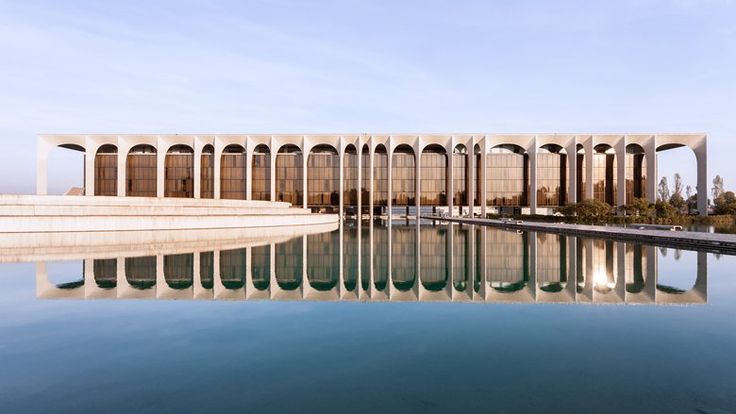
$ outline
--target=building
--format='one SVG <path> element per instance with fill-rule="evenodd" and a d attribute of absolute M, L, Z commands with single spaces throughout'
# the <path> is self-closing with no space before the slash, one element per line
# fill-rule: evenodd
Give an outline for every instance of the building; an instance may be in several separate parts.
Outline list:
<path fill-rule="evenodd" d="M 38 137 L 37 168 L 37 195 L 47 194 L 47 161 L 50 150 L 58 146 L 85 153 L 84 194 L 88 196 L 125 196 L 282 201 L 318 211 L 333 211 L 353 214 L 358 211 L 380 215 L 409 213 L 429 209 L 449 210 L 451 214 L 509 212 L 528 214 L 550 214 L 555 207 L 593 197 L 618 207 L 635 198 L 657 199 L 657 152 L 685 146 L 693 150 L 697 164 L 697 204 L 700 215 L 707 215 L 707 138 L 705 134 L 385 134 L 183 135 L 99 135 L 45 134 Z"/>

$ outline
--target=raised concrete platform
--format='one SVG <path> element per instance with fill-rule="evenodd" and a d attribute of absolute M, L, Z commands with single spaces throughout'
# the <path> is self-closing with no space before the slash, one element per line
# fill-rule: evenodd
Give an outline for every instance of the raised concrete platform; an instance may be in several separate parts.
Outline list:
<path fill-rule="evenodd" d="M 15 233 L 92 232 L 240 228 L 256 228 L 312 225 L 338 223 L 339 215 L 312 214 L 306 209 L 294 208 L 288 203 L 258 201 L 128 197 L 43 196 L 29 195 L 0 195 L 0 235 Z M 0 240 L 0 248 L 6 246 Z"/>
<path fill-rule="evenodd" d="M 736 235 L 698 232 L 638 229 L 623 227 L 536 222 L 528 221 L 507 221 L 491 219 L 449 217 L 443 217 L 428 215 L 421 215 L 422 219 L 483 225 L 518 230 L 538 231 L 550 233 L 566 234 L 585 237 L 604 238 L 625 241 L 631 241 L 674 248 L 695 249 L 727 254 L 736 255 Z"/>

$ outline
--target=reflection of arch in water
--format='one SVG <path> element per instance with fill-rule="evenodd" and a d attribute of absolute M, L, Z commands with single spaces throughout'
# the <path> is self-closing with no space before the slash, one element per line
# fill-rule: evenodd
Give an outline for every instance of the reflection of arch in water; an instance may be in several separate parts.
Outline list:
<path fill-rule="evenodd" d="M 252 266 L 251 271 L 251 279 L 254 288 L 260 291 L 264 291 L 269 290 L 271 274 L 271 249 L 270 245 L 251 247 L 251 262 Z"/>
<path fill-rule="evenodd" d="M 486 300 L 511 301 L 533 301 L 535 297 L 535 286 L 534 277 L 530 268 L 530 247 L 537 245 L 531 241 L 536 239 L 536 234 L 532 232 L 525 232 L 520 234 L 515 232 L 496 229 L 490 229 L 486 235 L 486 268 L 489 288 L 486 294 Z"/>
<path fill-rule="evenodd" d="M 210 251 L 211 252 L 204 252 L 200 253 L 200 283 L 202 288 L 207 289 L 213 289 L 214 271 L 214 252 Z"/>
<path fill-rule="evenodd" d="M 422 289 L 430 293 L 442 292 L 448 288 L 450 280 L 448 257 L 451 253 L 448 250 L 448 229 L 444 226 L 433 226 L 431 227 L 420 227 L 420 242 L 419 249 L 420 253 L 419 266 L 419 277 Z M 422 299 L 427 295 L 420 295 Z M 445 298 L 446 294 L 441 297 Z"/>
<path fill-rule="evenodd" d="M 707 253 L 703 252 L 691 252 L 697 255 L 697 261 L 696 278 L 691 288 L 674 287 L 669 284 L 661 284 L 657 280 L 655 295 L 655 302 L 659 304 L 698 303 L 707 303 Z"/>
<path fill-rule="evenodd" d="M 576 240 L 567 236 L 548 233 L 537 233 L 536 241 L 536 246 L 532 245 L 531 249 L 536 255 L 531 259 L 535 261 L 531 267 L 535 274 L 538 290 L 535 298 L 540 302 L 573 302 L 575 298 L 575 283 L 570 283 L 575 271 L 569 266 L 575 259 Z"/>
<path fill-rule="evenodd" d="M 387 292 L 389 276 L 389 257 L 390 253 L 389 238 L 389 228 L 382 226 L 373 226 L 373 256 L 372 260 L 373 264 L 373 281 L 375 289 L 380 292 Z"/>
<path fill-rule="evenodd" d="M 117 259 L 95 259 L 93 262 L 93 277 L 97 287 L 104 289 L 114 289 L 117 285 Z"/>
<path fill-rule="evenodd" d="M 331 291 L 337 287 L 339 279 L 340 264 L 339 247 L 339 231 L 333 231 L 333 232 L 309 235 L 307 237 L 307 277 L 310 287 L 321 292 Z"/>
<path fill-rule="evenodd" d="M 466 226 L 458 225 L 451 225 L 451 239 L 449 243 L 452 250 L 452 283 L 455 292 L 466 292 L 470 285 L 469 281 L 471 261 L 470 260 L 470 248 L 471 228 Z"/>
<path fill-rule="evenodd" d="M 245 247 L 240 249 L 224 250 L 220 251 L 220 279 L 223 287 L 230 290 L 241 289 L 245 286 L 246 264 L 246 251 Z"/>
<path fill-rule="evenodd" d="M 152 289 L 156 284 L 156 267 L 157 261 L 156 256 L 147 256 L 145 257 L 133 257 L 125 258 L 125 276 L 129 286 L 139 290 Z"/>
<path fill-rule="evenodd" d="M 48 276 L 47 263 L 43 262 L 38 262 L 36 265 L 36 295 L 38 298 L 49 299 L 81 299 L 85 297 L 84 283 L 75 287 L 66 289 L 60 287 L 50 281 Z"/>
<path fill-rule="evenodd" d="M 164 255 L 164 276 L 167 286 L 173 289 L 179 290 L 191 288 L 193 284 L 193 263 L 194 259 L 193 254 L 179 254 L 175 255 Z"/>
<path fill-rule="evenodd" d="M 299 289 L 303 276 L 303 242 L 302 237 L 297 237 L 286 242 L 275 245 L 276 252 L 275 257 L 275 278 L 279 288 L 286 291 L 291 291 Z"/>
<path fill-rule="evenodd" d="M 411 290 L 416 285 L 417 237 L 416 230 L 411 227 L 390 226 L 391 234 L 391 273 L 392 287 L 401 292 L 406 292 Z"/>
<path fill-rule="evenodd" d="M 358 249 L 360 240 L 358 238 L 358 227 L 346 226 L 343 233 L 343 286 L 347 291 L 351 292 L 355 290 L 357 286 L 358 274 L 359 267 L 358 264 Z"/>

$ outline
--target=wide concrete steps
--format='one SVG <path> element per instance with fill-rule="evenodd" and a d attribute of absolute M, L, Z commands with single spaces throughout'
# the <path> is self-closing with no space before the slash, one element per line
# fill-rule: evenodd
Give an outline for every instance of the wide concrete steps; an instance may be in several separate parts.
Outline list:
<path fill-rule="evenodd" d="M 292 208 L 289 203 L 260 201 L 127 197 L 44 196 L 2 195 L 0 199 L 0 233 L 112 231 L 167 230 L 222 228 L 242 228 L 322 224 L 337 222 L 338 216 L 313 214 L 303 208 Z"/>

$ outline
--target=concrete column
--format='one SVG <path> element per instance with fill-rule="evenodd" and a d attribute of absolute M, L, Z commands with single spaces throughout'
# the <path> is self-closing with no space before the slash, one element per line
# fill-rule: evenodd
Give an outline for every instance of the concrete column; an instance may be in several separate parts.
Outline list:
<path fill-rule="evenodd" d="M 536 136 L 532 140 L 531 148 L 528 148 L 527 151 L 529 155 L 530 169 L 529 198 L 530 214 L 536 214 L 538 201 L 537 197 L 537 141 Z"/>
<path fill-rule="evenodd" d="M 39 137 L 37 141 L 37 160 L 36 183 L 36 195 L 47 195 L 48 188 L 47 190 L 48 159 L 48 155 L 53 146 L 45 138 Z"/>
<path fill-rule="evenodd" d="M 568 168 L 568 181 L 567 204 L 573 204 L 578 202 L 577 197 L 577 137 L 574 137 L 566 148 Z"/>
<path fill-rule="evenodd" d="M 369 142 L 369 216 L 372 223 L 374 208 L 374 157 L 375 155 L 373 139 L 371 138 Z M 371 233 L 372 236 L 372 230 Z"/>
<path fill-rule="evenodd" d="M 449 145 L 450 146 L 446 146 L 447 160 L 447 165 L 446 178 L 447 182 L 446 189 L 447 199 L 448 215 L 451 216 L 453 215 L 454 195 L 454 171 L 453 167 L 454 163 L 454 139 L 451 138 Z"/>
<path fill-rule="evenodd" d="M 657 166 L 656 143 L 656 137 L 651 137 L 651 138 L 644 147 L 647 166 L 646 167 L 646 197 L 648 201 L 652 203 L 656 202 L 657 198 L 658 169 Z"/>
<path fill-rule="evenodd" d="M 194 137 L 193 172 L 193 182 L 194 198 L 197 199 L 201 198 L 201 158 L 203 145 L 198 137 Z M 195 273 L 199 273 L 196 270 L 195 268 Z"/>
<path fill-rule="evenodd" d="M 530 292 L 534 299 L 536 303 L 537 291 L 537 244 L 538 240 L 536 231 L 528 231 L 529 243 L 529 285 L 528 287 Z"/>
<path fill-rule="evenodd" d="M 88 137 L 85 138 L 85 168 L 84 173 L 85 177 L 84 182 L 84 192 L 85 196 L 93 196 L 95 191 L 95 171 L 94 167 L 95 163 L 95 157 L 97 149 L 97 145 Z"/>
<path fill-rule="evenodd" d="M 626 169 L 627 165 L 626 148 L 626 137 L 624 136 L 619 139 L 615 146 L 617 169 L 616 183 L 615 187 L 617 191 L 616 198 L 617 207 L 625 206 L 628 200 L 626 200 Z M 625 213 L 617 208 L 617 214 L 623 215 Z"/>
<path fill-rule="evenodd" d="M 421 139 L 416 137 L 414 146 L 415 160 L 415 199 L 416 217 L 418 220 L 420 213 L 420 209 L 421 187 L 421 170 L 422 148 Z"/>
<path fill-rule="evenodd" d="M 127 144 L 119 136 L 117 140 L 118 145 L 117 150 L 117 189 L 118 187 L 117 195 L 121 197 L 127 195 L 126 180 L 126 167 L 127 155 L 129 148 Z"/>
<path fill-rule="evenodd" d="M 387 153 L 388 173 L 388 191 L 387 204 L 388 214 L 389 220 L 392 216 L 392 199 L 393 195 L 392 180 L 392 161 L 393 151 L 392 140 L 390 136 L 386 146 Z"/>
<path fill-rule="evenodd" d="M 338 155 L 339 157 L 339 215 L 342 219 L 344 216 L 344 167 L 345 169 L 344 158 L 345 153 L 344 150 L 344 140 L 343 136 L 340 136 L 339 141 Z M 342 229 L 341 231 L 341 238 L 342 236 Z M 341 255 L 341 261 L 342 259 L 342 253 Z"/>
<path fill-rule="evenodd" d="M 481 145 L 481 149 L 480 166 L 481 168 L 480 183 L 479 183 L 481 191 L 481 214 L 484 219 L 486 217 L 487 209 L 487 184 L 486 180 L 487 172 L 487 146 L 486 139 L 484 139 Z"/>
<path fill-rule="evenodd" d="M 696 188 L 697 194 L 697 201 L 698 211 L 700 216 L 708 216 L 708 188 L 707 165 L 707 141 L 704 136 L 701 141 L 692 147 L 693 150 L 696 156 L 697 168 L 697 184 Z"/>
<path fill-rule="evenodd" d="M 360 247 L 360 222 L 362 218 L 362 147 L 363 143 L 361 138 L 359 137 L 356 143 L 357 163 L 357 213 L 356 217 L 358 221 L 358 242 Z M 360 284 L 360 271 L 358 271 L 358 284 Z M 358 263 L 360 263 L 360 254 L 359 259 Z"/>
<path fill-rule="evenodd" d="M 274 140 L 272 136 L 269 146 L 270 162 L 270 172 L 269 170 L 270 178 L 270 199 L 272 202 L 276 201 L 276 177 L 275 173 L 276 169 L 276 158 L 278 149 L 278 145 Z"/>
<path fill-rule="evenodd" d="M 585 198 L 589 199 L 593 199 L 593 165 L 594 147 L 593 138 L 589 137 L 584 144 L 584 152 L 585 174 L 586 178 L 585 187 Z"/>
<path fill-rule="evenodd" d="M 308 195 L 307 176 L 308 172 L 307 167 L 310 148 L 307 145 L 306 138 L 304 138 L 302 145 L 302 153 L 303 157 L 302 164 L 302 181 L 303 203 L 303 208 L 307 209 Z"/>
<path fill-rule="evenodd" d="M 475 193 L 475 176 L 476 178 L 475 169 L 475 155 L 474 151 L 475 145 L 475 138 L 471 138 L 467 150 L 468 154 L 466 173 L 467 203 L 468 207 L 468 211 L 471 217 L 473 217 Z"/>
<path fill-rule="evenodd" d="M 246 149 L 246 200 L 252 200 L 252 184 L 253 158 L 254 150 L 255 146 L 250 138 L 246 137 L 246 140 L 244 146 Z"/>
<path fill-rule="evenodd" d="M 155 293 L 155 298 L 160 298 L 163 293 L 165 292 L 168 285 L 166 284 L 164 272 L 164 259 L 162 254 L 156 254 L 156 265 L 155 272 L 156 276 Z"/>
<path fill-rule="evenodd" d="M 213 167 L 214 165 L 213 184 L 213 199 L 221 199 L 221 158 L 223 150 L 224 149 L 219 137 L 214 137 L 214 155 L 213 153 L 214 160 Z"/>
<path fill-rule="evenodd" d="M 165 143 L 158 136 L 156 145 L 157 157 L 157 197 L 161 198 L 164 197 L 164 191 L 165 158 L 167 150 Z"/>

